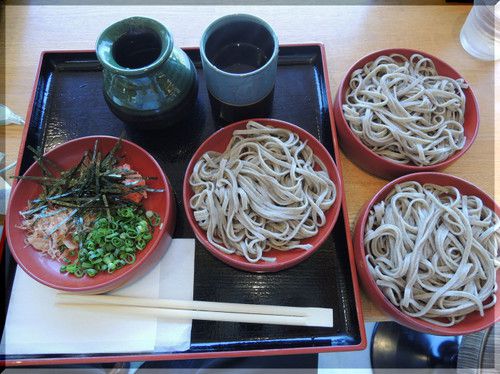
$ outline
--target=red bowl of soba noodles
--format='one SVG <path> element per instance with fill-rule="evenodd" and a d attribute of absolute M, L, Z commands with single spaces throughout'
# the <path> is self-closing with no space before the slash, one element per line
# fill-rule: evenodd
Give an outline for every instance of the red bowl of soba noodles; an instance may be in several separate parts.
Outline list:
<path fill-rule="evenodd" d="M 392 179 L 408 173 L 442 170 L 460 158 L 471 146 L 477 134 L 479 125 L 479 111 L 477 101 L 471 88 L 461 75 L 448 64 L 436 57 L 422 51 L 400 48 L 394 48 L 374 52 L 357 61 L 349 70 L 341 82 L 334 103 L 334 116 L 339 136 L 339 143 L 350 160 L 369 173 L 388 179 Z"/>
<path fill-rule="evenodd" d="M 72 140 L 55 147 L 43 155 L 39 153 L 34 156 L 38 161 L 33 163 L 13 187 L 6 217 L 6 234 L 10 250 L 18 264 L 33 279 L 49 287 L 63 291 L 94 294 L 107 292 L 122 286 L 144 275 L 159 262 L 170 244 L 175 226 L 175 204 L 173 191 L 165 174 L 152 155 L 137 145 L 129 141 L 110 136 L 89 136 Z"/>
<path fill-rule="evenodd" d="M 500 320 L 500 308 L 497 302 L 498 293 L 497 282 L 500 264 L 499 250 L 500 242 L 499 220 L 500 208 L 490 196 L 471 183 L 451 175 L 434 172 L 424 172 L 403 176 L 387 184 L 361 209 L 354 232 L 354 247 L 357 269 L 366 292 L 376 305 L 392 318 L 403 325 L 420 332 L 439 335 L 463 335 L 485 329 Z"/>
<path fill-rule="evenodd" d="M 342 190 L 338 169 L 329 153 L 313 135 L 295 125 L 275 119 L 253 119 L 233 123 L 212 134 L 199 148 L 193 156 L 186 171 L 183 187 L 184 208 L 189 222 L 197 238 L 213 255 L 227 264 L 239 269 L 254 272 L 273 272 L 291 267 L 311 256 L 321 245 L 332 231 L 340 211 Z"/>

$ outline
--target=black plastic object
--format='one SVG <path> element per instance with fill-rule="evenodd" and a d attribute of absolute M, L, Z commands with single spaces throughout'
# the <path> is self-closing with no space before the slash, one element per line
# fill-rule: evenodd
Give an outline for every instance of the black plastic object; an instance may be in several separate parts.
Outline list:
<path fill-rule="evenodd" d="M 194 300 L 201 300 L 310 307 L 333 308 L 333 328 L 300 327 L 202 321 L 193 321 L 190 352 L 239 351 L 301 347 L 324 347 L 351 346 L 361 344 L 360 325 L 357 316 L 347 245 L 344 220 L 342 212 L 332 234 L 317 252 L 304 262 L 290 269 L 275 273 L 257 274 L 237 270 L 216 259 L 198 241 L 196 245 L 195 263 Z M 174 238 L 194 238 L 193 233 L 185 216 L 182 204 L 182 183 L 186 167 L 192 155 L 202 142 L 222 124 L 214 121 L 197 48 L 186 51 L 197 68 L 199 80 L 198 98 L 187 119 L 177 126 L 158 132 L 143 132 L 125 125 L 109 111 L 102 94 L 102 74 L 94 52 L 46 53 L 42 65 L 25 145 L 40 146 L 46 151 L 73 138 L 97 134 L 118 136 L 125 129 L 125 137 L 143 147 L 155 157 L 169 178 L 175 192 L 177 204 L 177 222 Z M 317 137 L 333 155 L 333 147 L 327 96 L 320 47 L 316 45 L 281 47 L 273 102 L 270 117 L 287 121 L 302 127 Z M 7 289 L 9 293 L 12 285 L 14 259 L 7 253 L 5 263 L 10 272 L 7 278 Z M 21 173 L 33 162 L 30 152 L 24 152 L 21 165 Z"/>
<path fill-rule="evenodd" d="M 376 373 L 376 369 L 402 368 L 415 369 L 457 369 L 457 359 L 461 336 L 441 336 L 426 334 L 415 331 L 393 322 L 384 322 L 376 324 L 373 334 L 371 346 L 371 364 Z"/>

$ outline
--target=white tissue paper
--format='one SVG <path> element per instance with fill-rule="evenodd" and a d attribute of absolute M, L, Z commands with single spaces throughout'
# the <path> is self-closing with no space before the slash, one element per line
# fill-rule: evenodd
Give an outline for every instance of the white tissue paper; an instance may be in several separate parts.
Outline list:
<path fill-rule="evenodd" d="M 0 178 L 0 215 L 5 215 L 6 213 L 9 199 L 11 190 L 11 186 L 1 177 Z"/>
<path fill-rule="evenodd" d="M 86 311 L 84 307 L 62 307 L 54 303 L 57 291 L 37 282 L 27 275 L 19 266 L 15 276 L 1 347 L 6 355 L 15 354 L 128 353 L 153 351 L 159 347 L 171 351 L 181 351 L 189 348 L 192 321 L 159 321 L 155 318 L 122 313 L 112 315 L 102 312 Z M 194 267 L 194 239 L 174 239 L 166 254 L 158 265 L 142 278 L 131 284 L 108 294 L 135 297 L 158 298 L 175 298 L 192 301 L 193 293 Z"/>

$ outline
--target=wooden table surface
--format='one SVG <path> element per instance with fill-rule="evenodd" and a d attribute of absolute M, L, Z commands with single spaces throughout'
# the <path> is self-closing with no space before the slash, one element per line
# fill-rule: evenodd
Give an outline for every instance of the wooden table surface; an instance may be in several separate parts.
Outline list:
<path fill-rule="evenodd" d="M 499 177 L 494 174 L 499 158 L 494 156 L 499 140 L 494 137 L 494 130 L 500 120 L 495 121 L 494 98 L 495 89 L 499 94 L 500 69 L 495 73 L 495 64 L 474 59 L 462 49 L 459 39 L 460 30 L 470 10 L 469 6 L 442 6 L 246 6 L 242 7 L 218 6 L 126 6 L 6 6 L 6 51 L 6 70 L 0 72 L 0 78 L 6 81 L 6 105 L 22 116 L 26 114 L 40 53 L 45 50 L 93 49 L 99 33 L 110 24 L 126 17 L 137 15 L 152 17 L 165 24 L 171 31 L 176 45 L 181 47 L 198 46 L 203 31 L 215 18 L 232 13 L 250 13 L 265 19 L 275 30 L 281 43 L 324 42 L 327 56 L 331 90 L 335 93 L 344 74 L 355 61 L 372 51 L 394 47 L 404 47 L 422 50 L 439 57 L 456 68 L 472 86 L 480 106 L 481 125 L 477 139 L 466 155 L 445 171 L 462 177 L 476 184 L 490 194 L 500 191 Z M 342 163 L 349 216 L 352 226 L 362 205 L 387 182 L 363 172 L 342 154 Z M 7 126 L 1 140 L 4 145 L 8 164 L 16 160 L 21 137 L 21 127 Z M 366 321 L 384 320 L 384 316 L 367 298 L 363 296 L 363 310 Z"/>

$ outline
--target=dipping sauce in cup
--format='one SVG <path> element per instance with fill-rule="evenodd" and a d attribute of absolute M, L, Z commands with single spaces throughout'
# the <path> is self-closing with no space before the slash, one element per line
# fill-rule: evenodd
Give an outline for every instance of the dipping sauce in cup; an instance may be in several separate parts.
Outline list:
<path fill-rule="evenodd" d="M 227 15 L 218 19 L 208 26 L 201 38 L 200 52 L 204 74 L 211 101 L 213 116 L 229 123 L 241 119 L 268 115 L 272 106 L 273 91 L 275 82 L 279 47 L 277 36 L 272 29 L 266 22 L 255 16 L 244 14 Z"/>

